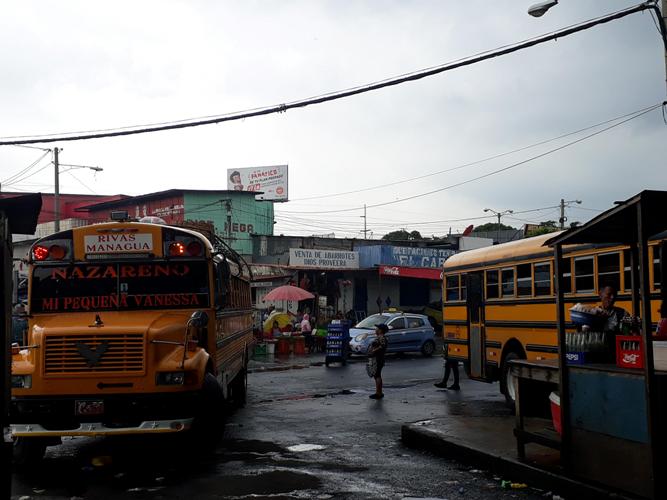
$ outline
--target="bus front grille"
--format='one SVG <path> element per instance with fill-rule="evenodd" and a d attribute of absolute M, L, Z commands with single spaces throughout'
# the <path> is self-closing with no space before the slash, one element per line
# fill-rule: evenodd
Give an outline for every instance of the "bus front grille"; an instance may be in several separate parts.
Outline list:
<path fill-rule="evenodd" d="M 116 334 L 103 336 L 97 335 L 47 335 L 45 339 L 45 374 L 93 373 L 144 372 L 144 338 L 142 334 Z"/>

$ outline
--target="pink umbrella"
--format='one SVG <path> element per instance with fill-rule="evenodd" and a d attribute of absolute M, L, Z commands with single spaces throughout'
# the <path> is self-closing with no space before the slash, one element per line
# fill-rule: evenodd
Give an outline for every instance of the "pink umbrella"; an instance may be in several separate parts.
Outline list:
<path fill-rule="evenodd" d="M 275 288 L 264 297 L 264 301 L 275 301 L 280 300 L 297 301 L 315 298 L 313 294 L 299 287 L 291 285 L 286 285 Z"/>

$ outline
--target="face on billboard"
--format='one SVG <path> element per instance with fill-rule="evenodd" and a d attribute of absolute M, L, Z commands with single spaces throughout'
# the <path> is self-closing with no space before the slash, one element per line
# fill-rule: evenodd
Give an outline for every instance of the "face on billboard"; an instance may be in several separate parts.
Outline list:
<path fill-rule="evenodd" d="M 244 168 L 227 170 L 228 185 L 227 186 L 228 190 L 245 191 L 258 192 L 257 200 L 287 201 L 288 197 L 288 165 L 273 166 Z"/>

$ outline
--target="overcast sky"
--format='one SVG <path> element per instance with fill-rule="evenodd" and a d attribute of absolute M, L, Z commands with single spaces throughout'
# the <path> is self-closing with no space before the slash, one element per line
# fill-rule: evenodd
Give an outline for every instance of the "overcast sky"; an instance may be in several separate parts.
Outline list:
<path fill-rule="evenodd" d="M 25 0 L 5 3 L 0 21 L 0 137 L 102 129 L 207 116 L 272 105 L 363 84 L 447 62 L 512 43 L 634 5 L 631 0 L 563 0 L 542 18 L 532 18 L 525 12 L 533 0 L 403 1 L 180 1 L 50 2 Z M 417 180 L 411 178 L 439 172 L 566 134 L 665 101 L 665 64 L 659 34 L 649 13 L 641 13 L 513 54 L 396 87 L 285 113 L 210 126 L 120 138 L 62 143 L 60 162 L 103 167 L 103 173 L 80 169 L 61 173 L 61 192 L 136 195 L 173 188 L 225 189 L 227 168 L 289 164 L 289 202 L 276 205 L 276 234 L 327 234 L 362 237 L 364 206 L 410 197 L 469 180 L 529 158 L 584 135 L 576 135 L 490 161 Z M 400 227 L 437 235 L 496 220 L 482 209 L 521 211 L 547 209 L 504 217 L 503 222 L 519 228 L 523 223 L 557 219 L 560 198 L 583 201 L 566 212 L 570 221 L 583 221 L 644 189 L 667 189 L 667 129 L 660 108 L 600 135 L 496 175 L 414 199 L 367 210 L 367 226 L 375 238 Z M 53 172 L 48 155 L 13 184 L 6 182 L 41 156 L 40 150 L 0 146 L 0 179 L 3 191 L 53 191 Z M 398 185 L 341 196 L 333 195 L 399 181 Z M 317 213 L 351 208 L 349 212 Z"/>

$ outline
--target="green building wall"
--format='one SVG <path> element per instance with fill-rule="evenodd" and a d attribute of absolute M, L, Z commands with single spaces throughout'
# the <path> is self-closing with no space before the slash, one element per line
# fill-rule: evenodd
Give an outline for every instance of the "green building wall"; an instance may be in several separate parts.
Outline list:
<path fill-rule="evenodd" d="M 254 193 L 229 191 L 209 192 L 184 191 L 184 220 L 212 222 L 218 235 L 224 239 L 233 249 L 243 255 L 252 255 L 253 251 L 251 234 L 264 235 L 273 235 L 274 209 L 272 201 L 256 201 Z M 228 203 L 231 207 L 231 228 L 228 228 L 228 220 L 227 207 Z"/>

